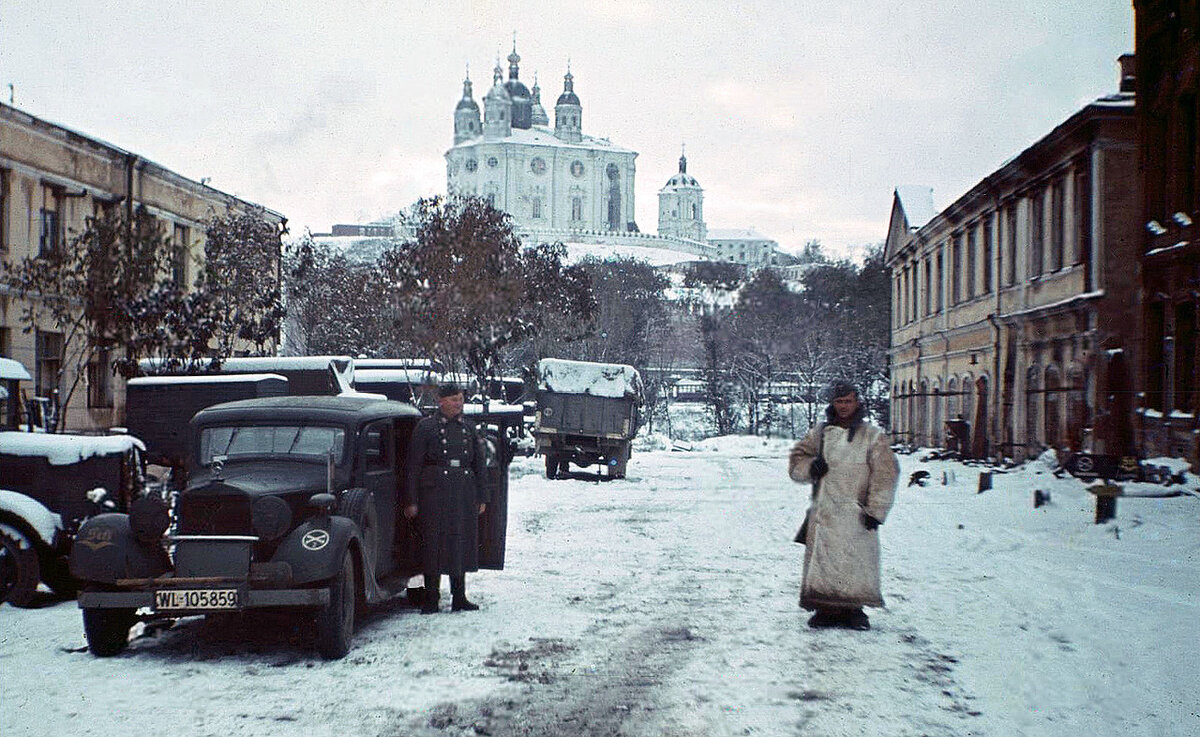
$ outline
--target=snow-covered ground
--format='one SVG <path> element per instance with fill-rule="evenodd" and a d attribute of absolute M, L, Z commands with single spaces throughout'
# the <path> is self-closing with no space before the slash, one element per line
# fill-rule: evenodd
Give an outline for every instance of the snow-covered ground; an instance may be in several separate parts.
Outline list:
<path fill-rule="evenodd" d="M 692 443 L 690 452 L 659 450 L 635 453 L 625 481 L 598 483 L 581 473 L 569 480 L 544 480 L 539 457 L 517 459 L 512 471 L 507 570 L 471 575 L 467 585 L 481 612 L 428 616 L 394 605 L 363 621 L 347 659 L 325 663 L 309 649 L 309 632 L 285 619 L 215 622 L 189 618 L 167 632 L 139 637 L 119 658 L 97 659 L 85 652 L 79 612 L 71 601 L 32 611 L 0 606 L 0 736 L 182 733 L 189 735 L 998 735 L 1200 735 L 1200 661 L 1194 654 L 1200 618 L 1200 498 L 1122 497 L 1113 523 L 1093 525 L 1094 501 L 1080 481 L 1056 478 L 1039 462 L 994 477 L 994 489 L 977 494 L 978 467 L 902 455 L 902 484 L 893 514 L 882 529 L 886 610 L 871 610 L 872 632 L 809 630 L 797 602 L 801 548 L 791 542 L 808 493 L 785 476 L 786 441 L 725 437 Z M 928 486 L 905 486 L 913 470 L 930 471 Z M 1034 490 L 1050 492 L 1050 504 L 1034 509 Z M 1163 487 L 1128 485 L 1129 493 L 1162 493 Z"/>

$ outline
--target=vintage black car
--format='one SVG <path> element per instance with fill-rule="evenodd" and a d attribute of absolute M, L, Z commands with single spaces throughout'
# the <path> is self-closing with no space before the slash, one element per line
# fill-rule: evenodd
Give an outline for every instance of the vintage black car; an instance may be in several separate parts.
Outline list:
<path fill-rule="evenodd" d="M 225 403 L 198 412 L 191 422 L 191 454 L 186 487 L 179 493 L 172 530 L 165 505 L 135 504 L 129 514 L 98 515 L 83 526 L 70 561 L 71 571 L 83 583 L 79 598 L 89 648 L 95 655 L 112 655 L 124 649 L 134 622 L 262 608 L 295 607 L 315 617 L 317 649 L 324 658 L 341 658 L 349 650 L 357 612 L 406 590 L 409 579 L 419 573 L 416 529 L 401 513 L 401 486 L 404 482 L 407 444 L 420 413 L 409 404 L 361 396 L 293 396 L 252 399 Z M 503 567 L 507 502 L 507 469 L 511 455 L 504 426 L 522 421 L 519 412 L 474 415 L 489 436 L 489 480 L 493 499 L 480 519 L 480 566 L 497 570 Z"/>

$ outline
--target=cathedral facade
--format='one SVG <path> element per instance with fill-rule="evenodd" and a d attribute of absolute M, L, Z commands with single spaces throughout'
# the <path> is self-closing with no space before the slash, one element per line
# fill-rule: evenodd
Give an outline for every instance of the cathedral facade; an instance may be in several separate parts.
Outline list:
<path fill-rule="evenodd" d="M 446 152 L 447 190 L 450 195 L 475 195 L 489 200 L 495 207 L 509 213 L 518 229 L 530 231 L 556 230 L 628 233 L 637 232 L 634 205 L 636 152 L 582 133 L 582 103 L 575 91 L 573 75 L 567 71 L 562 92 L 555 103 L 553 126 L 540 100 L 540 89 L 535 79 L 532 91 L 519 80 L 519 56 L 514 48 L 509 58 L 509 77 L 506 81 L 498 61 L 490 90 L 483 96 L 483 109 L 474 101 L 471 79 L 464 79 L 463 94 L 454 112 L 454 145 Z"/>

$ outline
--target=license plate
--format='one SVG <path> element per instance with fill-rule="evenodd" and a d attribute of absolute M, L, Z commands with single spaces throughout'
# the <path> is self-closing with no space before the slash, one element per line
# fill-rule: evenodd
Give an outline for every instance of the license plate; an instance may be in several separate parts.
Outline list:
<path fill-rule="evenodd" d="M 235 609 L 239 608 L 239 593 L 237 589 L 182 589 L 178 590 L 160 590 L 155 592 L 155 610 L 212 610 Z"/>

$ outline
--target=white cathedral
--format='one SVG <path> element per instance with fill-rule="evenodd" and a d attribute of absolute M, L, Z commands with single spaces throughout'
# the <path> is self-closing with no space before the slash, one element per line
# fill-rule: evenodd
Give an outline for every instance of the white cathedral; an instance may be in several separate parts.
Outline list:
<path fill-rule="evenodd" d="M 519 78 L 520 57 L 514 48 L 509 60 L 509 74 L 507 82 L 497 61 L 492 86 L 483 99 L 482 121 L 468 75 L 454 114 L 454 145 L 446 153 L 448 194 L 482 196 L 494 206 L 509 213 L 518 229 L 533 231 L 565 230 L 637 233 L 634 215 L 635 152 L 582 132 L 582 104 L 575 90 L 569 68 L 564 78 L 564 87 L 555 104 L 553 128 L 540 100 L 540 90 L 536 79 L 531 92 Z"/>

